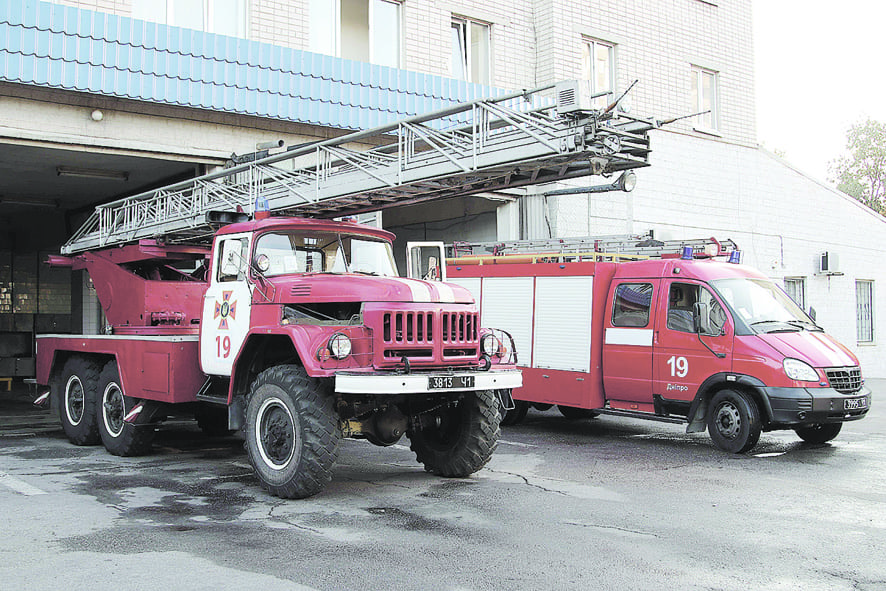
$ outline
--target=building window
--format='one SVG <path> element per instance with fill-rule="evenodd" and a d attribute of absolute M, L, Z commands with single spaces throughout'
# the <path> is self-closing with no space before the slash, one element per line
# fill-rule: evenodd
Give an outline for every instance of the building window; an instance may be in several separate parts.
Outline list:
<path fill-rule="evenodd" d="M 719 130 L 719 103 L 718 72 L 693 66 L 692 73 L 691 89 L 694 107 L 694 112 L 702 113 L 696 117 L 696 128 L 702 131 L 711 131 L 715 132 Z"/>
<path fill-rule="evenodd" d="M 400 2 L 389 0 L 310 0 L 310 50 L 317 53 L 392 67 L 400 67 L 400 45 L 401 31 Z"/>
<path fill-rule="evenodd" d="M 490 26 L 486 24 L 459 17 L 454 17 L 451 24 L 452 46 L 451 73 L 453 78 L 479 84 L 490 85 Z"/>
<path fill-rule="evenodd" d="M 801 309 L 806 310 L 805 295 L 805 277 L 795 277 L 791 278 L 787 277 L 784 280 L 784 289 L 787 294 Z"/>
<path fill-rule="evenodd" d="M 867 280 L 856 280 L 856 287 L 857 343 L 874 343 L 874 314 L 873 310 L 874 292 L 874 282 Z"/>
<path fill-rule="evenodd" d="M 132 0 L 132 17 L 138 19 L 218 34 L 239 37 L 246 37 L 246 0 Z"/>
<path fill-rule="evenodd" d="M 584 39 L 582 47 L 582 76 L 591 82 L 591 93 L 596 94 L 613 92 L 615 87 L 615 46 L 610 43 L 592 39 Z M 604 96 L 595 100 L 595 107 L 604 107 L 611 101 L 609 97 Z"/>

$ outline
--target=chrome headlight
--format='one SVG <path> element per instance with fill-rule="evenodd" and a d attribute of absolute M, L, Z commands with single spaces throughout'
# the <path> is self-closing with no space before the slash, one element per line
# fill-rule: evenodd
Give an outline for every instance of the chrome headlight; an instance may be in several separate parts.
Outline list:
<path fill-rule="evenodd" d="M 501 345 L 499 340 L 494 334 L 486 334 L 481 340 L 481 351 L 487 356 L 491 357 L 500 353 L 501 349 Z"/>
<path fill-rule="evenodd" d="M 817 371 L 811 366 L 805 362 L 797 359 L 790 358 L 786 358 L 783 362 L 784 371 L 788 378 L 798 381 L 818 382 L 820 378 Z"/>
<path fill-rule="evenodd" d="M 347 357 L 351 354 L 352 346 L 351 340 L 347 335 L 340 333 L 335 333 L 329 340 L 327 344 L 328 349 L 333 358 L 338 359 L 343 359 Z"/>

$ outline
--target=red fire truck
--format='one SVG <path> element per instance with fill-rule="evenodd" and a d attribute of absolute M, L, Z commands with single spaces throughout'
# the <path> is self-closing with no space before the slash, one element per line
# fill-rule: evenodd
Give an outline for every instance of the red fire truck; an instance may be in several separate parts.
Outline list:
<path fill-rule="evenodd" d="M 513 392 L 516 407 L 503 419 L 505 424 L 521 421 L 530 405 L 545 409 L 555 404 L 567 418 L 591 417 L 599 413 L 687 424 L 687 432 L 707 432 L 722 450 L 741 453 L 754 447 L 762 431 L 793 429 L 804 441 L 821 443 L 836 438 L 844 422 L 864 418 L 872 402 L 855 355 L 822 329 L 778 287 L 758 271 L 736 263 L 741 256 L 730 241 L 656 242 L 649 235 L 475 245 L 455 245 L 456 258 L 447 259 L 448 280 L 469 289 L 480 303 L 481 320 L 505 328 L 513 336 L 523 371 L 523 386 Z M 479 248 L 483 255 L 464 255 Z"/>
<path fill-rule="evenodd" d="M 38 401 L 50 400 L 70 441 L 81 446 L 101 442 L 114 455 L 134 455 L 148 451 L 158 423 L 171 414 L 193 413 L 205 431 L 245 430 L 247 454 L 263 487 L 280 497 L 305 497 L 319 492 L 330 479 L 341 437 L 359 437 L 381 446 L 393 445 L 405 434 L 426 470 L 444 476 L 467 476 L 487 463 L 499 437 L 499 397 L 509 404 L 511 389 L 523 383 L 503 343 L 511 339 L 502 331 L 481 329 L 471 293 L 456 285 L 398 278 L 389 231 L 333 219 L 401 204 L 636 168 L 648 165 L 648 131 L 659 123 L 619 115 L 616 109 L 584 111 L 550 99 L 534 104 L 534 94 L 554 90 L 547 88 L 463 104 L 379 128 L 252 159 L 228 169 L 100 206 L 50 263 L 88 271 L 107 318 L 108 335 L 45 335 L 38 337 L 37 382 L 51 387 Z M 303 216 L 270 218 L 270 212 Z M 357 149 L 367 142 L 379 143 L 372 149 Z"/>

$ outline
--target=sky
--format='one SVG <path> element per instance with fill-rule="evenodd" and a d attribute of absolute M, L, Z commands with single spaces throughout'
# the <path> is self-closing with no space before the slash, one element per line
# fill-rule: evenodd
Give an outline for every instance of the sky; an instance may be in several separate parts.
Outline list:
<path fill-rule="evenodd" d="M 753 0 L 754 17 L 755 87 L 757 103 L 757 132 L 760 143 L 770 151 L 783 151 L 786 161 L 810 176 L 826 183 L 829 179 L 829 163 L 845 153 L 846 131 L 853 124 L 869 118 L 886 122 L 886 2 L 878 0 Z"/>

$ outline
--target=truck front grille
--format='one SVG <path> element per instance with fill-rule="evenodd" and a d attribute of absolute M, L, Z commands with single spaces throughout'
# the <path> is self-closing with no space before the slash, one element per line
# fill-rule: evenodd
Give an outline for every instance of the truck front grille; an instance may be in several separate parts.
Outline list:
<path fill-rule="evenodd" d="M 477 341 L 477 330 L 478 316 L 476 313 L 462 312 L 444 312 L 442 315 L 442 338 L 443 342 L 451 344 L 458 343 L 472 343 Z"/>
<path fill-rule="evenodd" d="M 433 317 L 433 312 L 396 312 L 392 313 L 385 313 L 383 317 L 383 338 L 386 343 L 409 344 L 430 344 L 434 342 Z"/>
<path fill-rule="evenodd" d="M 861 389 L 862 381 L 860 367 L 841 367 L 839 368 L 826 368 L 825 371 L 830 386 L 841 393 L 847 394 L 856 392 Z"/>

